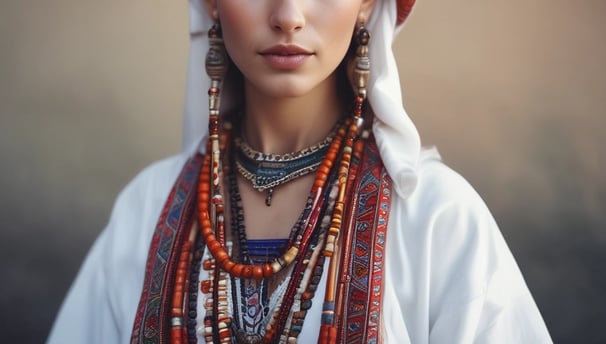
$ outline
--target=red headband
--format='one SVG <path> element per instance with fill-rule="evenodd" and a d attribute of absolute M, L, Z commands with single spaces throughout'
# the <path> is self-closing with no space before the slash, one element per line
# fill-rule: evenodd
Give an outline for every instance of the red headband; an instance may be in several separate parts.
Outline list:
<path fill-rule="evenodd" d="M 411 11 L 414 4 L 415 4 L 415 0 L 396 0 L 397 2 L 397 20 L 396 25 L 400 25 L 404 22 Z"/>

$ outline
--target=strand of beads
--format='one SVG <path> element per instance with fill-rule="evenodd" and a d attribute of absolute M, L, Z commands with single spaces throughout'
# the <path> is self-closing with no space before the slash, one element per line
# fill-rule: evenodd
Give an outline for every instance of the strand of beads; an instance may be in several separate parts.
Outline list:
<path fill-rule="evenodd" d="M 346 300 L 347 296 L 342 294 L 338 289 L 339 287 L 337 280 L 341 280 L 341 283 L 347 283 L 348 276 L 340 275 L 340 269 L 349 264 L 348 260 L 343 257 L 349 257 L 349 252 L 352 248 L 348 243 L 352 241 L 348 239 L 354 235 L 353 230 L 345 231 L 346 240 L 343 248 L 343 252 L 340 252 L 342 246 L 336 245 L 334 255 L 330 258 L 325 293 L 325 300 L 323 306 L 321 327 L 319 340 L 318 342 L 322 344 L 336 343 L 339 325 L 339 319 L 334 318 L 336 314 L 342 314 L 342 301 Z M 361 135 L 361 139 L 355 142 L 352 154 L 355 158 L 355 162 L 359 162 L 364 148 L 364 141 L 368 136 L 368 132 L 364 131 Z M 346 189 L 351 189 L 356 177 L 359 166 L 359 164 L 355 163 L 351 166 L 350 174 L 346 184 Z M 336 257 L 342 257 L 337 261 Z"/>
<path fill-rule="evenodd" d="M 316 190 L 316 197 L 324 199 L 321 194 L 328 179 L 333 166 L 333 162 L 337 160 L 343 139 L 346 134 L 346 128 L 351 125 L 351 120 L 347 119 L 342 127 L 339 128 L 337 135 L 327 153 L 326 157 L 318 170 L 319 178 L 317 178 L 313 188 Z M 285 302 L 281 305 L 279 314 L 276 320 L 277 327 L 272 332 L 268 331 L 265 336 L 266 342 L 270 342 L 276 333 L 281 333 L 284 325 L 289 314 L 296 289 L 297 283 L 291 283 L 285 295 Z M 312 221 L 308 222 L 306 233 L 312 232 L 316 225 L 319 216 L 322 211 L 323 203 L 315 207 L 310 218 Z M 302 274 L 302 271 L 295 271 L 292 275 Z M 303 265 L 301 269 L 305 268 Z"/>
<path fill-rule="evenodd" d="M 232 320 L 229 309 L 229 287 L 227 284 L 229 278 L 227 274 L 216 267 L 215 262 L 207 249 L 204 255 L 202 264 L 202 268 L 208 272 L 208 279 L 200 281 L 200 290 L 204 296 L 203 303 L 205 311 L 204 320 L 203 318 L 204 326 L 197 330 L 202 335 L 207 343 L 231 343 L 232 339 L 232 335 L 231 326 Z M 227 242 L 228 251 L 231 253 L 231 242 Z"/>
<path fill-rule="evenodd" d="M 213 273 L 215 269 L 214 259 L 208 257 L 207 253 L 206 251 L 202 265 L 203 269 L 208 272 L 209 279 L 201 281 L 200 286 L 200 290 L 204 296 L 203 303 L 205 311 L 203 321 L 203 325 L 197 329 L 198 333 L 203 335 L 206 343 L 214 343 L 214 330 L 213 328 L 215 321 L 213 310 L 213 284 L 215 277 Z"/>
<path fill-rule="evenodd" d="M 220 88 L 227 66 L 227 60 L 220 27 L 214 24 L 208 32 L 209 42 L 209 49 L 205 63 L 206 71 L 210 78 L 211 85 L 208 91 L 209 99 L 209 132 L 210 152 L 212 156 L 212 182 L 213 187 L 218 188 L 220 181 L 219 174 L 220 156 L 219 133 L 219 118 L 220 96 Z"/>
<path fill-rule="evenodd" d="M 296 338 L 296 335 L 290 335 L 286 326 L 293 317 L 295 310 L 307 310 L 311 305 L 311 298 L 314 295 L 307 290 L 304 296 L 309 297 L 308 301 L 299 305 L 295 305 L 298 292 L 302 291 L 301 286 L 306 286 L 311 284 L 307 281 L 302 281 L 306 271 L 313 268 L 309 265 L 314 248 L 317 242 L 312 240 L 309 247 L 304 251 L 306 255 L 295 266 L 292 274 L 293 282 L 289 284 L 288 288 L 279 311 L 275 314 L 274 325 L 266 334 L 265 339 L 266 343 L 276 339 L 270 336 L 280 333 L 285 341 L 285 337 L 292 337 Z M 308 228 L 304 233 L 308 235 L 314 235 L 315 241 L 320 234 L 324 242 L 324 235 L 331 221 L 331 211 L 334 205 L 335 191 L 334 193 L 335 173 L 331 175 L 327 176 L 329 187 L 320 195 L 321 201 L 315 209 L 314 207 L 310 220 L 307 224 Z M 319 270 L 320 275 L 313 275 L 313 283 L 319 283 L 321 276 L 322 270 Z M 323 215 L 318 231 L 313 231 L 315 230 L 319 217 Z M 306 313 L 298 313 L 298 316 L 304 316 Z M 317 249 L 324 248 L 324 244 Z M 300 299 L 304 298 L 301 294 Z"/>
<path fill-rule="evenodd" d="M 215 274 L 218 278 L 216 281 L 216 288 L 213 297 L 217 301 L 215 302 L 216 308 L 214 311 L 216 315 L 216 320 L 218 331 L 219 341 L 223 344 L 227 344 L 232 342 L 232 332 L 231 327 L 232 319 L 229 312 L 229 305 L 227 281 L 229 278 L 228 274 L 216 267 Z M 227 245 L 229 254 L 231 255 L 231 241 Z"/>
<path fill-rule="evenodd" d="M 175 286 L 173 292 L 171 306 L 171 326 L 170 333 L 171 343 L 176 344 L 182 344 L 186 342 L 186 330 L 184 324 L 184 305 L 187 298 L 186 289 L 189 284 L 188 274 L 188 270 L 192 256 L 192 248 L 194 244 L 197 230 L 196 226 L 192 226 L 188 237 L 183 244 L 179 259 L 176 273 Z"/>
<path fill-rule="evenodd" d="M 267 263 L 260 265 L 248 265 L 236 263 L 231 260 L 225 248 L 220 242 L 215 234 L 211 220 L 209 201 L 210 197 L 210 175 L 209 177 L 210 167 L 207 171 L 204 166 L 200 175 L 198 206 L 199 208 L 199 221 L 201 228 L 201 233 L 217 265 L 231 275 L 241 278 L 253 278 L 258 280 L 264 278 L 268 278 L 281 269 L 282 265 L 275 262 L 271 264 Z M 298 249 L 292 245 L 282 258 L 288 265 L 294 260 Z M 221 199 L 213 197 L 213 204 L 222 207 Z M 223 219 L 218 217 L 214 220 L 219 223 L 219 229 L 224 229 L 222 225 Z M 207 154 L 207 160 L 210 160 Z"/>
<path fill-rule="evenodd" d="M 312 300 L 319 284 L 323 272 L 325 257 L 319 249 L 314 250 L 301 284 L 298 289 L 297 293 L 291 314 L 290 326 L 284 330 L 284 334 L 283 338 L 288 343 L 296 343 L 297 338 L 301 331 L 307 311 L 312 307 Z M 325 241 L 325 233 L 331 221 L 330 215 L 335 203 L 337 188 L 334 184 L 328 196 L 328 203 L 324 217 L 323 217 L 320 229 L 321 236 L 317 245 L 321 248 Z"/>
<path fill-rule="evenodd" d="M 197 337 L 196 333 L 197 321 L 197 314 L 198 286 L 201 264 L 204 248 L 201 238 L 196 238 L 193 256 L 189 282 L 187 309 L 187 332 L 188 344 L 197 344 Z"/>

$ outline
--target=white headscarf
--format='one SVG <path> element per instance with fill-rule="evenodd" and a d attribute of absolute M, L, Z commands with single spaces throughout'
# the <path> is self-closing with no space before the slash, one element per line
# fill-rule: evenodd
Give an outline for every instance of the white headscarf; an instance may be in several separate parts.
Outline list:
<path fill-rule="evenodd" d="M 396 24 L 396 0 L 377 0 L 369 21 L 366 25 L 372 36 L 369 47 L 369 54 L 371 65 L 368 93 L 368 99 L 375 114 L 373 130 L 382 159 L 393 181 L 396 192 L 402 197 L 406 197 L 414 190 L 417 180 L 416 172 L 421 150 L 418 132 L 403 108 L 398 71 L 392 48 L 393 40 L 399 28 Z M 189 58 L 187 86 L 184 113 L 182 150 L 191 154 L 199 150 L 203 153 L 208 132 L 208 103 L 207 92 L 210 82 L 205 70 L 205 56 L 208 49 L 207 31 L 213 24 L 212 18 L 208 15 L 203 0 L 189 0 L 190 10 L 190 38 L 191 42 Z M 222 93 L 222 108 L 229 103 L 229 94 Z"/>

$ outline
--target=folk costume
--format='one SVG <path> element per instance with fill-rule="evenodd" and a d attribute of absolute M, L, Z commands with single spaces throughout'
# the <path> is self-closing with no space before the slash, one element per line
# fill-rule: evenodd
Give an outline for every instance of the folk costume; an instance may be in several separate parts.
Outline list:
<path fill-rule="evenodd" d="M 235 95 L 219 81 L 220 37 L 206 13 L 201 0 L 190 0 L 191 51 L 185 111 L 183 153 L 145 168 L 120 194 L 108 225 L 96 241 L 66 299 L 49 338 L 48 343 L 414 343 L 551 343 L 550 337 L 519 270 L 487 207 L 465 180 L 443 164 L 434 150 L 422 150 L 416 129 L 402 108 L 397 69 L 391 47 L 393 38 L 415 1 L 408 0 L 378 0 L 366 28 L 359 31 L 354 82 L 357 86 L 353 114 L 338 124 L 325 142 L 287 156 L 269 157 L 252 150 L 238 135 L 237 123 L 227 119 Z M 235 173 L 249 179 L 261 192 L 310 172 L 317 176 L 306 204 L 288 239 L 260 243 L 246 239 Z M 224 194 L 229 193 L 232 238 L 226 239 Z M 363 125 L 363 105 L 366 100 L 372 110 L 371 125 Z M 210 47 L 211 59 L 206 58 L 210 78 L 205 75 L 202 64 Z M 209 90 L 210 109 L 202 95 Z"/>

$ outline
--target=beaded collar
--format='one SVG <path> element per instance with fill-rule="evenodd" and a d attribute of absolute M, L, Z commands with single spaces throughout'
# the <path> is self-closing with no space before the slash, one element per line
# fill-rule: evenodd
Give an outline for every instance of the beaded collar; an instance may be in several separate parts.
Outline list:
<path fill-rule="evenodd" d="M 236 153 L 235 156 L 237 170 L 243 177 L 251 182 L 253 188 L 261 192 L 268 189 L 266 201 L 266 205 L 270 206 L 274 188 L 295 179 L 306 175 L 316 170 L 323 160 L 336 133 L 334 129 L 325 140 L 319 143 L 295 152 L 282 155 L 272 154 L 266 154 L 255 150 L 250 147 L 245 140 L 240 137 L 235 138 Z"/>

